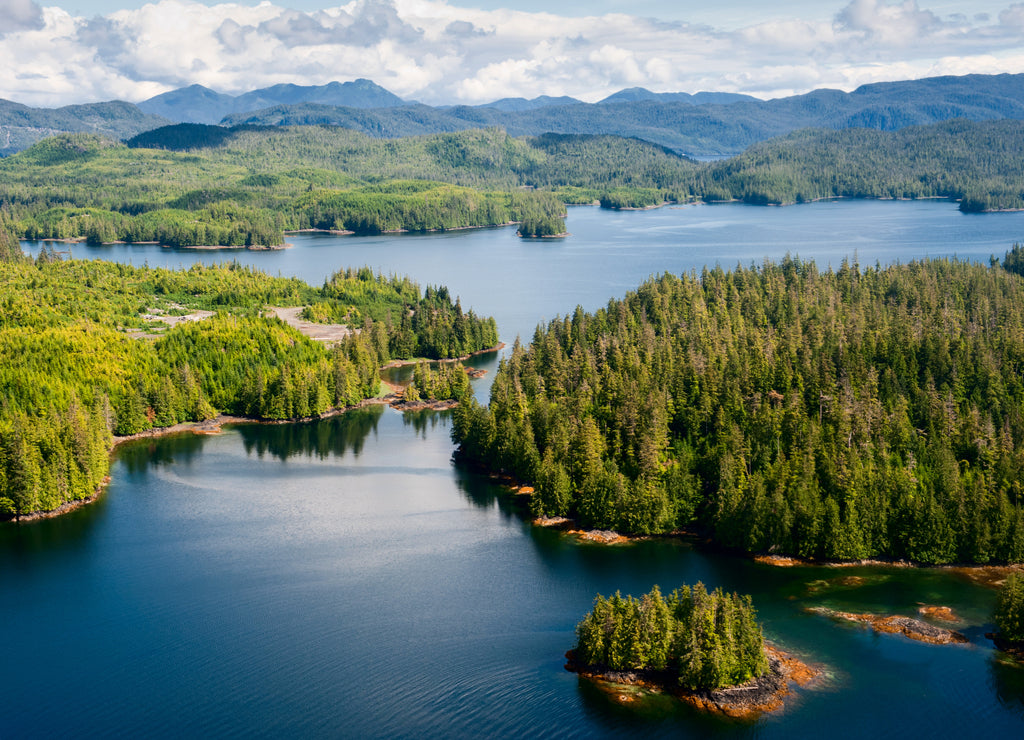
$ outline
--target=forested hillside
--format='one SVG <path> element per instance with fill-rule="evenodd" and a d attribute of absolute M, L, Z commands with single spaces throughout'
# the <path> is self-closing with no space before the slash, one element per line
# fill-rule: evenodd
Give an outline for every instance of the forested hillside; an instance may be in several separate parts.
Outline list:
<path fill-rule="evenodd" d="M 227 125 L 251 124 L 272 125 L 339 125 L 377 137 L 394 138 L 497 126 L 514 136 L 532 136 L 551 132 L 562 134 L 606 134 L 644 139 L 694 157 L 734 156 L 756 143 L 800 129 L 814 127 L 837 129 L 856 127 L 889 131 L 915 125 L 926 125 L 954 119 L 980 121 L 1004 118 L 1024 119 L 1024 74 L 948 76 L 865 85 L 849 93 L 829 88 L 772 100 L 743 100 L 701 105 L 663 98 L 612 99 L 598 104 L 577 103 L 524 110 L 503 110 L 487 107 L 457 106 L 441 108 L 419 105 L 368 110 L 315 104 L 276 105 L 260 111 L 230 116 L 221 121 Z"/>
<path fill-rule="evenodd" d="M 16 156 L 0 161 L 0 199 L 19 233 L 26 238 L 83 238 L 94 243 L 155 241 L 172 246 L 211 245 L 236 246 L 278 245 L 284 241 L 283 230 L 313 227 L 375 234 L 387 230 L 429 230 L 494 225 L 533 219 L 540 235 L 564 231 L 562 204 L 549 193 L 515 191 L 481 192 L 457 185 L 429 181 L 425 172 L 413 183 L 375 174 L 368 163 L 360 171 L 331 160 L 353 146 L 350 132 L 327 132 L 319 140 L 315 132 L 292 131 L 285 143 L 278 132 L 267 132 L 256 146 L 247 146 L 246 137 L 259 136 L 258 132 L 241 132 L 238 146 L 186 153 L 132 148 L 87 134 L 51 138 Z"/>
<path fill-rule="evenodd" d="M 581 310 L 538 329 L 529 348 L 516 347 L 495 378 L 489 408 L 465 400 L 454 416 L 453 434 L 464 457 L 507 472 L 536 487 L 531 506 L 536 514 L 571 516 L 586 526 L 636 533 L 662 533 L 695 526 L 725 545 L 750 551 L 844 560 L 871 557 L 907 558 L 923 563 L 1024 561 L 1024 516 L 1021 481 L 1024 476 L 1024 280 L 1007 270 L 938 259 L 881 269 L 845 264 L 836 272 L 788 258 L 781 263 L 656 278 L 592 315 Z"/>
<path fill-rule="evenodd" d="M 754 146 L 742 155 L 711 166 L 692 189 L 708 200 L 737 198 L 752 203 L 793 203 L 831 197 L 908 198 L 943 197 L 961 201 L 960 210 L 972 211 L 1024 208 L 1024 170 L 1019 166 L 1024 148 L 1024 126 L 1020 121 L 1002 120 L 977 123 L 956 121 L 889 132 L 858 128 L 837 131 L 807 130 Z"/>
<path fill-rule="evenodd" d="M 756 143 L 804 128 L 868 128 L 887 131 L 957 119 L 973 120 L 1024 119 L 1024 74 L 950 76 L 868 84 L 850 92 L 825 88 L 769 101 L 725 93 L 655 93 L 636 89 L 622 90 L 595 104 L 566 99 L 504 99 L 489 105 L 435 107 L 405 102 L 367 79 L 319 86 L 277 85 L 234 97 L 195 85 L 166 93 L 136 105 L 117 101 L 53 109 L 35 108 L 0 100 L 0 156 L 14 153 L 49 135 L 71 132 L 96 132 L 121 140 L 168 122 L 161 115 L 173 121 L 281 126 L 329 125 L 354 130 L 373 137 L 396 138 L 497 127 L 516 137 L 554 133 L 637 137 L 694 157 L 734 156 Z"/>
<path fill-rule="evenodd" d="M 354 404 L 379 392 L 378 368 L 392 358 L 456 356 L 492 346 L 498 341 L 493 319 L 481 319 L 452 303 L 445 288 L 428 288 L 425 295 L 408 279 L 375 275 L 367 269 L 337 274 L 319 291 L 295 279 L 272 277 L 235 265 L 174 271 L 134 267 L 97 261 L 59 261 L 45 253 L 34 263 L 23 258 L 0 262 L 0 455 L 0 518 L 53 508 L 92 495 L 108 469 L 107 454 L 113 434 L 125 435 L 181 422 L 203 420 L 222 412 L 272 419 L 299 418 Z M 263 315 L 265 305 L 314 305 L 360 330 L 330 349 L 310 340 L 276 318 Z M 200 308 L 214 313 L 206 320 L 173 322 L 173 318 Z"/>
<path fill-rule="evenodd" d="M 0 157 L 18 152 L 40 140 L 57 134 L 71 132 L 88 132 L 116 138 L 127 138 L 144 131 L 166 125 L 169 120 L 153 115 L 148 115 L 132 104 L 121 101 L 66 106 L 54 109 L 34 108 L 0 98 Z"/>
<path fill-rule="evenodd" d="M 280 245 L 285 231 L 312 228 L 368 234 L 403 230 L 423 231 L 518 223 L 524 236 L 548 236 L 564 233 L 564 204 L 600 202 L 605 208 L 643 207 L 667 202 L 738 200 L 759 204 L 796 202 L 831 197 L 943 197 L 960 200 L 965 212 L 1024 207 L 1024 172 L 1019 165 L 1024 145 L 1024 122 L 1007 120 L 977 123 L 962 121 L 884 132 L 861 129 L 804 131 L 754 147 L 740 157 L 715 163 L 696 163 L 648 142 L 611 136 L 547 135 L 516 140 L 497 128 L 385 141 L 335 127 L 229 129 L 187 123 L 144 134 L 125 145 L 91 135 L 56 136 L 0 163 L 0 209 L 22 238 L 84 239 L 92 243 L 153 241 L 172 246 L 212 245 L 250 247 Z"/>

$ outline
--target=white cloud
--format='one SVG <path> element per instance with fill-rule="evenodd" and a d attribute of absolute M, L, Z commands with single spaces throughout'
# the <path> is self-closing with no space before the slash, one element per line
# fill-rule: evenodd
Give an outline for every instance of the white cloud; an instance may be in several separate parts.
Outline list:
<path fill-rule="evenodd" d="M 0 96 L 38 106 L 121 98 L 136 100 L 195 82 L 225 92 L 237 93 L 282 82 L 315 84 L 366 77 L 404 97 L 432 103 L 484 102 L 505 96 L 568 95 L 594 101 L 628 85 L 677 91 L 720 90 L 745 92 L 770 97 L 824 87 L 850 89 L 866 82 L 941 74 L 1024 71 L 1024 3 L 1009 4 L 999 13 L 941 15 L 927 8 L 928 0 L 852 0 L 831 20 L 777 19 L 729 30 L 678 21 L 669 22 L 621 14 L 583 17 L 458 7 L 445 0 L 359 0 L 309 13 L 288 9 L 286 0 L 266 0 L 257 5 L 231 3 L 209 6 L 193 0 L 165 0 L 95 18 L 74 17 L 57 7 L 42 8 L 32 0 L 0 0 L 0 67 L 8 72 L 0 80 Z"/>
<path fill-rule="evenodd" d="M 854 0 L 836 16 L 836 25 L 839 30 L 862 35 L 867 38 L 876 39 L 884 44 L 899 44 L 912 43 L 941 29 L 945 25 L 933 12 L 919 9 L 916 0 L 905 0 L 901 3 L 894 4 L 881 0 Z"/>

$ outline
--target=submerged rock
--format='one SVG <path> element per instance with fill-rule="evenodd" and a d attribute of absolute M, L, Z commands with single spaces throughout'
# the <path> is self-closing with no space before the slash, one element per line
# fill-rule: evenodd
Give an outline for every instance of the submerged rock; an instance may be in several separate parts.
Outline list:
<path fill-rule="evenodd" d="M 953 611 L 950 607 L 946 606 L 928 605 L 921 605 L 918 609 L 918 613 L 925 617 L 940 621 L 955 623 L 962 621 Z"/>
<path fill-rule="evenodd" d="M 897 615 L 885 616 L 881 615 L 849 613 L 822 607 L 808 607 L 806 611 L 837 619 L 868 624 L 877 631 L 892 634 L 902 634 L 911 639 L 932 644 L 958 644 L 968 642 L 967 638 L 959 632 L 936 626 L 915 618 Z"/>
<path fill-rule="evenodd" d="M 602 544 L 617 544 L 629 542 L 631 539 L 611 530 L 569 530 L 568 534 L 577 536 L 580 540 Z"/>

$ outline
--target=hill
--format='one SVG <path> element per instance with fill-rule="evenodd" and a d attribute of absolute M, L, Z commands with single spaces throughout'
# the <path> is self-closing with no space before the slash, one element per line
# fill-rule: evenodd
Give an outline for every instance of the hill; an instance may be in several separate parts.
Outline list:
<path fill-rule="evenodd" d="M 1003 118 L 1024 119 L 1024 74 L 952 76 L 867 85 L 849 93 L 836 90 L 818 90 L 802 95 L 765 101 L 751 99 L 696 105 L 692 102 L 625 91 L 597 104 L 547 105 L 526 109 L 521 106 L 436 108 L 422 105 L 380 109 L 359 109 L 318 104 L 278 105 L 252 113 L 231 115 L 222 121 L 227 125 L 338 125 L 371 135 L 390 138 L 494 126 L 504 129 L 513 136 L 537 135 L 550 132 L 566 134 L 597 133 L 641 138 L 695 157 L 720 157 L 738 154 L 754 143 L 806 128 L 832 128 L 864 127 L 887 131 L 959 118 L 977 121 Z"/>
<path fill-rule="evenodd" d="M 34 108 L 6 100 L 0 100 L 0 156 L 8 156 L 54 134 L 66 132 L 89 132 L 116 138 L 126 138 L 169 123 L 166 119 L 145 113 L 132 104 L 121 101 L 116 101 L 83 105 L 72 105 L 54 109 Z"/>

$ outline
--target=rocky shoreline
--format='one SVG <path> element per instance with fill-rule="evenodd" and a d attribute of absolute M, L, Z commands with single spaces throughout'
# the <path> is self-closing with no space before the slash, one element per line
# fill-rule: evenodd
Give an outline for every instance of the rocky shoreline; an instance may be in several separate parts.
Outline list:
<path fill-rule="evenodd" d="M 970 642 L 965 636 L 957 631 L 933 625 L 916 618 L 897 615 L 881 615 L 850 613 L 819 606 L 804 608 L 807 612 L 826 616 L 836 620 L 862 623 L 868 625 L 878 632 L 890 634 L 902 634 L 910 639 L 936 645 L 961 644 Z M 952 615 L 948 607 L 935 607 L 935 609 L 945 609 Z"/>
<path fill-rule="evenodd" d="M 764 713 L 777 711 L 785 705 L 785 698 L 792 694 L 791 685 L 806 687 L 815 679 L 822 675 L 822 671 L 773 646 L 766 646 L 769 668 L 764 675 L 739 686 L 709 690 L 690 690 L 679 687 L 672 672 L 647 670 L 629 671 L 610 671 L 592 666 L 584 666 L 575 662 L 573 651 L 566 652 L 566 669 L 594 682 L 601 690 L 620 703 L 629 703 L 637 699 L 637 688 L 653 693 L 666 693 L 701 710 L 739 719 L 755 719 Z"/>
<path fill-rule="evenodd" d="M 1008 575 L 1013 572 L 1024 573 L 1024 563 L 1000 565 L 976 564 L 921 564 L 903 560 L 864 559 L 852 561 L 818 561 L 789 556 L 746 553 L 747 557 L 758 563 L 775 567 L 851 568 L 856 567 L 922 568 L 942 570 L 959 574 L 981 585 L 994 588 L 1002 585 Z M 690 530 L 680 530 L 652 535 L 630 535 L 607 530 L 584 530 L 577 527 L 575 520 L 567 517 L 551 517 L 543 516 L 531 519 L 533 526 L 558 529 L 583 541 L 608 544 L 621 544 L 655 538 L 688 538 L 713 548 L 724 549 L 705 536 Z M 533 494 L 534 488 L 520 483 L 508 475 L 491 472 L 491 477 L 506 487 L 513 495 L 528 496 Z M 735 549 L 725 551 L 736 553 Z"/>

